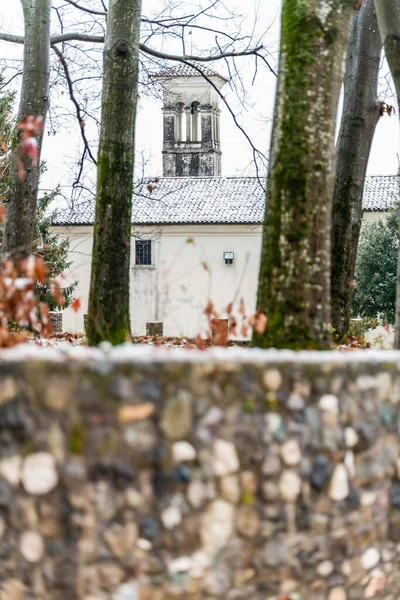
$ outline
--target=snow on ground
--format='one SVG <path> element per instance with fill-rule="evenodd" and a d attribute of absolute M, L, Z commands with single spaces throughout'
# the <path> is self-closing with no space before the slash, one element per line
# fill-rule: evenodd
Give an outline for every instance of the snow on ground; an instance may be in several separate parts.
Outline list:
<path fill-rule="evenodd" d="M 108 342 L 104 342 L 97 348 L 85 346 L 81 343 L 73 344 L 64 340 L 54 343 L 50 341 L 44 345 L 32 342 L 19 345 L 13 348 L 0 350 L 0 361 L 33 360 L 42 360 L 60 362 L 67 360 L 88 362 L 108 361 L 117 363 L 130 362 L 188 362 L 200 363 L 212 361 L 218 363 L 233 363 L 238 361 L 242 363 L 279 363 L 290 362 L 319 364 L 324 363 L 337 364 L 350 363 L 386 363 L 391 362 L 400 363 L 400 351 L 375 349 L 356 349 L 349 351 L 336 350 L 332 351 L 299 351 L 251 348 L 236 346 L 226 348 L 218 347 L 213 347 L 203 350 L 163 346 L 158 347 L 147 344 L 136 344 L 126 343 L 116 347 L 111 346 Z"/>

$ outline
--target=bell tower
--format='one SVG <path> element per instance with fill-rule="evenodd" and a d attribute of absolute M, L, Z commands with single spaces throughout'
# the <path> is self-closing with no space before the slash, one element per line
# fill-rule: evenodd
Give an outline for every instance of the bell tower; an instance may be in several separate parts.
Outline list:
<path fill-rule="evenodd" d="M 216 89 L 192 67 L 185 65 L 180 65 L 169 68 L 156 76 L 163 81 L 163 177 L 172 177 L 221 176 L 220 118 L 219 97 Z M 201 69 L 219 91 L 228 80 L 201 64 Z"/>

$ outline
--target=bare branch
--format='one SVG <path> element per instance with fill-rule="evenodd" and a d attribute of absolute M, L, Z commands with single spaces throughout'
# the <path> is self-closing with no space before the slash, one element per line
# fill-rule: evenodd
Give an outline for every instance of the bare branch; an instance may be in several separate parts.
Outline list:
<path fill-rule="evenodd" d="M 73 86 L 68 67 L 67 63 L 64 56 L 57 46 L 53 45 L 53 49 L 57 55 L 64 70 L 65 75 L 68 87 L 70 98 L 74 105 L 76 110 L 76 115 L 78 122 L 85 149 L 90 157 L 95 166 L 97 163 L 91 151 L 89 143 L 86 136 L 85 129 L 85 125 L 80 105 L 79 104 L 74 95 Z"/>
<path fill-rule="evenodd" d="M 12 80 L 21 75 L 22 75 L 22 71 L 18 71 L 14 74 L 6 81 L 0 86 L 0 91 L 4 88 L 8 86 L 11 82 Z"/>
<path fill-rule="evenodd" d="M 0 40 L 8 41 L 13 43 L 24 44 L 24 37 L 6 33 L 0 32 Z"/>
<path fill-rule="evenodd" d="M 164 23 L 163 20 L 151 20 L 144 17 L 140 20 L 144 23 L 151 25 L 156 25 L 165 29 L 175 29 L 180 28 L 184 30 L 185 28 L 196 29 L 222 35 L 232 41 L 240 41 L 239 38 L 233 36 L 226 32 L 221 31 L 213 28 L 194 24 L 189 21 L 188 23 L 182 22 L 182 19 L 176 19 L 175 22 L 169 23 Z"/>
<path fill-rule="evenodd" d="M 260 52 L 264 47 L 261 45 L 253 49 L 236 52 L 225 52 L 213 55 L 205 56 L 179 55 L 169 54 L 155 50 L 144 44 L 139 45 L 141 51 L 149 55 L 162 59 L 180 62 L 190 61 L 201 62 L 210 62 L 219 60 L 225 58 L 234 57 L 249 56 L 254 55 L 259 57 L 267 66 L 271 73 L 277 76 L 276 72 L 271 66 L 265 57 Z M 100 36 L 76 33 L 73 32 L 52 36 L 50 40 L 51 45 L 68 41 L 79 41 L 95 43 L 104 43 L 104 36 Z M 15 43 L 24 44 L 24 37 L 0 32 L 0 40 L 10 41 Z"/>
<path fill-rule="evenodd" d="M 207 56 L 177 55 L 170 54 L 158 51 L 143 44 L 139 45 L 141 51 L 157 58 L 174 61 L 185 61 L 208 62 L 218 60 L 222 58 L 252 55 L 264 48 L 262 45 L 254 49 L 248 50 L 241 52 L 231 52 Z M 51 45 L 68 41 L 81 41 L 95 43 L 104 43 L 104 36 L 100 36 L 76 33 L 73 32 L 52 36 L 50 40 Z M 4 40 L 20 44 L 24 43 L 24 37 L 0 32 L 0 40 Z"/>
<path fill-rule="evenodd" d="M 50 39 L 51 46 L 52 45 L 69 41 L 78 41 L 96 43 L 104 43 L 104 36 L 77 33 L 72 32 L 70 33 L 66 33 L 52 36 Z"/>
<path fill-rule="evenodd" d="M 216 61 L 224 58 L 245 56 L 256 55 L 261 58 L 271 72 L 276 76 L 278 75 L 266 59 L 260 52 L 264 47 L 261 45 L 255 48 L 237 52 L 238 51 L 224 52 L 214 55 L 204 56 L 182 55 L 175 55 L 162 52 L 155 50 L 144 44 L 139 45 L 141 51 L 157 58 L 179 62 L 186 61 L 207 62 Z M 51 45 L 68 41 L 80 41 L 94 43 L 104 43 L 104 36 L 91 35 L 71 32 L 52 36 L 50 40 Z M 24 44 L 24 37 L 0 32 L 0 40 L 8 41 L 13 43 Z"/>
<path fill-rule="evenodd" d="M 71 32 L 73 33 L 66 33 L 52 36 L 50 39 L 50 44 L 52 45 L 69 41 L 79 41 L 95 43 L 104 43 L 104 36 L 100 36 L 85 34 L 77 33 Z M 24 37 L 16 35 L 0 32 L 0 40 L 8 41 L 13 43 L 24 44 Z"/>
<path fill-rule="evenodd" d="M 155 50 L 143 44 L 140 44 L 140 50 L 145 53 L 158 58 L 185 63 L 188 61 L 203 62 L 209 62 L 219 60 L 223 58 L 254 55 L 264 48 L 262 44 L 256 48 L 239 52 L 230 52 L 206 56 L 177 55 L 169 54 Z"/>
<path fill-rule="evenodd" d="M 65 0 L 67 3 L 87 13 L 100 16 L 107 16 L 107 11 L 97 11 L 93 9 L 85 8 L 87 7 L 82 6 L 73 0 Z"/>

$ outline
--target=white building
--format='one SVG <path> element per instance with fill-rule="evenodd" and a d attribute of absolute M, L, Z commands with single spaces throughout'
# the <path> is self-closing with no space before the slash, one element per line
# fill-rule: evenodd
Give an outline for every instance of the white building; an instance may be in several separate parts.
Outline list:
<path fill-rule="evenodd" d="M 207 81 L 193 69 L 179 65 L 159 75 L 164 78 L 163 177 L 137 183 L 133 197 L 131 273 L 131 322 L 133 335 L 145 335 L 147 322 L 162 321 L 165 336 L 194 336 L 203 331 L 206 322 L 204 310 L 208 302 L 212 302 L 221 318 L 226 317 L 225 308 L 233 301 L 237 309 L 242 297 L 247 314 L 252 314 L 255 309 L 265 198 L 264 182 L 251 177 L 221 177 L 220 112 L 218 91 L 226 81 L 212 70 L 206 70 Z M 76 313 L 66 308 L 63 317 L 63 329 L 70 332 L 83 331 L 84 315 L 87 311 L 90 277 L 94 214 L 94 203 L 59 213 L 53 224 L 61 237 L 69 237 L 71 266 L 68 280 L 78 280 L 76 295 L 81 301 L 81 309 Z M 394 176 L 366 178 L 363 206 L 367 214 L 375 218 L 398 199 L 398 178 Z"/>

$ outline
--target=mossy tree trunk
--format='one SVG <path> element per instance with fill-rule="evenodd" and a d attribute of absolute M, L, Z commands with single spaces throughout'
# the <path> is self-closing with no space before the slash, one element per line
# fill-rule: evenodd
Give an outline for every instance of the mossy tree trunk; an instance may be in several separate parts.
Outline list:
<path fill-rule="evenodd" d="M 141 0 L 111 0 L 107 17 L 107 28 L 104 52 L 104 72 L 100 142 L 99 147 L 96 209 L 87 332 L 89 344 L 95 345 L 104 340 L 117 344 L 122 343 L 130 333 L 129 300 L 130 250 L 131 238 L 131 210 L 133 183 L 135 122 L 138 91 L 138 53 Z"/>
<path fill-rule="evenodd" d="M 396 89 L 398 105 L 400 107 L 400 3 L 396 0 L 375 0 L 375 5 L 377 13 L 380 33 L 382 42 L 384 48 Z M 398 266 L 396 294 L 395 329 L 395 336 L 394 347 L 400 350 L 400 244 L 399 246 Z"/>
<path fill-rule="evenodd" d="M 50 67 L 50 40 L 51 0 L 21 0 L 23 9 L 25 33 L 23 73 L 21 95 L 18 116 L 18 122 L 22 121 L 28 116 L 42 117 L 45 122 L 48 106 Z M 31 253 L 34 235 L 35 219 L 39 179 L 39 167 L 42 142 L 42 136 L 37 138 L 39 155 L 36 166 L 28 156 L 20 156 L 17 133 L 12 154 L 10 171 L 9 190 L 7 197 L 7 219 L 4 236 L 3 253 L 13 258 L 26 256 Z M 23 164 L 25 176 L 22 181 L 18 176 L 18 164 L 19 160 Z"/>
<path fill-rule="evenodd" d="M 330 275 L 330 231 L 332 186 L 334 166 L 334 140 L 337 106 L 342 76 L 343 60 L 350 26 L 354 0 L 283 0 L 280 61 L 269 169 L 266 214 L 264 226 L 257 305 L 269 318 L 264 334 L 254 333 L 253 345 L 264 347 L 293 348 L 325 348 L 331 345 Z"/>
<path fill-rule="evenodd" d="M 332 210 L 331 263 L 332 326 L 341 337 L 348 332 L 350 321 L 350 313 L 357 249 L 362 217 L 362 199 L 365 178 L 372 141 L 382 108 L 377 98 L 377 88 L 381 49 L 381 42 L 373 0 L 364 0 L 361 9 L 354 15 L 347 55 L 344 85 L 344 104 L 337 150 L 337 158 Z"/>

